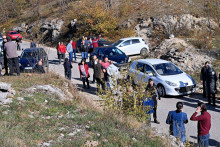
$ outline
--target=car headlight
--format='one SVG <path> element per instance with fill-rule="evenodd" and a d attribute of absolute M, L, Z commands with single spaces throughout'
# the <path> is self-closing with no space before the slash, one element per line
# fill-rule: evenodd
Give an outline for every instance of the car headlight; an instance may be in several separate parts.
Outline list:
<path fill-rule="evenodd" d="M 178 85 L 169 81 L 165 81 L 168 85 L 172 86 L 176 86 Z"/>

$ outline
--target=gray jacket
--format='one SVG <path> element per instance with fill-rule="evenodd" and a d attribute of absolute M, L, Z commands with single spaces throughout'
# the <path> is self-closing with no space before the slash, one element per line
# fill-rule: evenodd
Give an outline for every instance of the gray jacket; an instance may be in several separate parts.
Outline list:
<path fill-rule="evenodd" d="M 17 51 L 17 47 L 16 43 L 15 43 L 11 41 L 6 43 L 5 44 L 6 55 L 8 59 L 13 58 L 19 57 L 18 56 Z"/>

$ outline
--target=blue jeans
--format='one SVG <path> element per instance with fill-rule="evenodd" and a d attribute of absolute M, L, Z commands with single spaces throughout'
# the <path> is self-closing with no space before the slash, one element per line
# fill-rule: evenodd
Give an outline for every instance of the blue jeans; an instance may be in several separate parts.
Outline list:
<path fill-rule="evenodd" d="M 69 55 L 69 61 L 72 62 L 73 58 L 73 52 L 70 52 Z"/>
<path fill-rule="evenodd" d="M 86 52 L 82 52 L 82 59 L 86 59 Z"/>
<path fill-rule="evenodd" d="M 73 49 L 74 57 L 76 62 L 76 49 Z"/>
<path fill-rule="evenodd" d="M 209 145 L 209 140 L 210 134 L 209 134 L 202 136 L 198 136 L 198 141 L 199 147 L 208 147 Z"/>

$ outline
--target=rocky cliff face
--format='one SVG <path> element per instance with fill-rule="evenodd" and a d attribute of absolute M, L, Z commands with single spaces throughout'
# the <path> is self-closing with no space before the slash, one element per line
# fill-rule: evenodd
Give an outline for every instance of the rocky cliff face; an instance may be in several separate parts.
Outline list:
<path fill-rule="evenodd" d="M 219 23 L 218 25 L 214 20 L 203 17 L 196 17 L 189 14 L 186 14 L 182 15 L 176 16 L 166 15 L 162 16 L 164 17 L 160 17 L 152 18 L 154 17 L 143 19 L 138 20 L 138 24 L 134 28 L 137 35 L 149 40 L 156 31 L 160 31 L 163 34 L 168 37 L 169 36 L 172 34 L 176 34 L 187 33 L 194 31 L 202 31 L 207 30 L 212 31 L 219 27 Z M 127 22 L 130 24 L 130 21 Z"/>

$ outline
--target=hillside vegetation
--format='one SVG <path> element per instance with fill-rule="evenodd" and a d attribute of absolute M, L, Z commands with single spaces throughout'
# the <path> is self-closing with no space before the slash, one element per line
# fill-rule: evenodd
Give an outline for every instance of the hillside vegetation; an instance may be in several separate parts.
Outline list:
<path fill-rule="evenodd" d="M 94 35 L 101 34 L 107 38 L 110 38 L 110 40 L 116 40 L 122 37 L 134 36 L 133 28 L 128 29 L 120 26 L 120 24 L 129 19 L 137 18 L 150 17 L 154 17 L 159 16 L 168 15 L 191 14 L 197 16 L 203 16 L 207 17 L 212 18 L 219 22 L 220 16 L 220 2 L 217 0 L 206 0 L 201 2 L 200 0 L 156 0 L 152 1 L 138 0 L 134 1 L 130 0 L 14 0 L 1 0 L 2 4 L 0 7 L 0 18 L 1 16 L 0 25 L 1 31 L 5 27 L 7 32 L 12 26 L 17 25 L 24 22 L 27 23 L 32 23 L 37 20 L 45 19 L 49 19 L 56 18 L 63 19 L 66 23 L 63 29 L 63 35 L 69 31 L 68 27 L 70 20 L 75 19 L 79 21 L 80 25 L 75 36 L 76 38 L 83 35 Z"/>
<path fill-rule="evenodd" d="M 96 145 L 103 146 L 171 146 L 166 141 L 158 137 L 153 136 L 150 129 L 145 129 L 141 128 L 142 124 L 130 118 L 115 114 L 110 111 L 103 112 L 95 107 L 94 102 L 89 102 L 87 98 L 82 94 L 81 94 L 67 81 L 59 76 L 53 74 L 39 75 L 33 75 L 23 74 L 19 77 L 7 77 L 0 80 L 4 82 L 10 83 L 17 93 L 13 98 L 13 102 L 8 105 L 0 106 L 0 142 L 1 146 L 8 146 L 12 147 L 19 146 L 21 147 L 42 145 L 46 146 L 49 144 L 53 146 L 98 146 Z M 50 85 L 59 88 L 64 91 L 68 90 L 75 98 L 67 100 L 62 100 L 56 95 L 45 92 L 36 91 L 33 93 L 26 90 L 35 85 Z"/>

